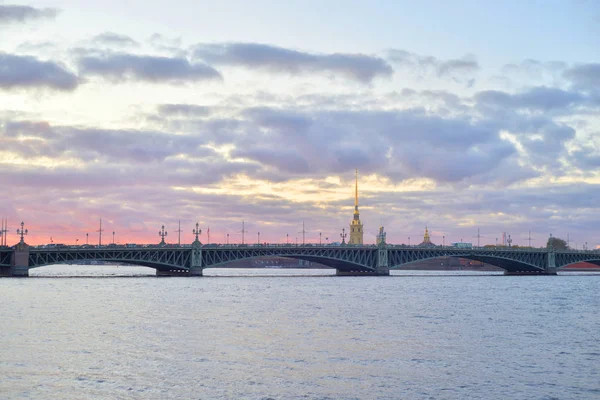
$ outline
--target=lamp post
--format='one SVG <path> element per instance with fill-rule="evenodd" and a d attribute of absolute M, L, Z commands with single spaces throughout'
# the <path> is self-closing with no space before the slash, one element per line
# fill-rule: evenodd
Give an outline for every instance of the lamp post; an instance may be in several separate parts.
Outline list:
<path fill-rule="evenodd" d="M 115 231 L 113 231 L 112 234 L 112 239 L 113 237 L 112 243 L 114 246 L 115 242 Z"/>
<path fill-rule="evenodd" d="M 286 233 L 286 245 L 289 245 L 289 234 Z"/>
<path fill-rule="evenodd" d="M 89 233 L 86 233 L 86 245 L 90 244 L 89 243 L 89 239 L 88 241 L 89 237 Z"/>
<path fill-rule="evenodd" d="M 322 243 L 322 234 L 323 233 L 319 232 L 319 244 L 321 247 Z"/>
<path fill-rule="evenodd" d="M 257 244 L 260 245 L 260 232 L 257 232 Z"/>
<path fill-rule="evenodd" d="M 199 227 L 199 223 L 197 222 L 195 226 L 197 227 L 192 231 L 195 236 L 195 242 L 200 242 L 198 237 L 202 232 L 202 231 Z"/>
<path fill-rule="evenodd" d="M 410 247 L 411 246 L 410 237 L 409 235 L 408 237 L 408 246 Z"/>
<path fill-rule="evenodd" d="M 166 244 L 164 239 L 168 234 L 169 233 L 165 231 L 164 225 L 161 226 L 161 231 L 158 232 L 158 234 L 161 238 L 161 240 L 160 245 L 164 245 Z"/>
<path fill-rule="evenodd" d="M 227 236 L 226 242 L 228 246 L 229 244 L 229 233 L 227 233 L 226 237 Z"/>
<path fill-rule="evenodd" d="M 24 229 L 24 222 L 21 222 L 21 229 L 17 229 L 17 234 L 20 235 L 20 243 L 23 244 L 24 242 L 24 235 L 26 235 L 28 234 L 28 230 L 26 229 Z"/>
<path fill-rule="evenodd" d="M 76 246 L 78 246 L 78 240 L 80 239 L 76 238 Z"/>
<path fill-rule="evenodd" d="M 341 233 L 340 236 L 342 239 L 342 244 L 345 244 L 345 239 L 347 236 L 347 234 L 345 232 L 345 228 L 343 228 Z"/>
<path fill-rule="evenodd" d="M 102 244 L 102 241 L 101 243 L 102 237 L 102 231 L 103 233 L 102 225 L 102 221 L 100 218 L 99 226 L 99 230 L 97 231 L 99 234 L 99 248 Z"/>
<path fill-rule="evenodd" d="M 443 235 L 443 244 L 442 246 L 444 249 L 445 245 L 445 235 Z"/>

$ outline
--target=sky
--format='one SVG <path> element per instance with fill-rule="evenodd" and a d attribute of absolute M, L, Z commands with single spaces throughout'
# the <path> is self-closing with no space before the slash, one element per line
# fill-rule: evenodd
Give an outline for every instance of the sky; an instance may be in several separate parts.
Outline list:
<path fill-rule="evenodd" d="M 355 169 L 359 175 L 359 208 L 367 243 L 373 243 L 380 226 L 384 226 L 389 243 L 420 243 L 427 225 L 434 243 L 470 242 L 490 245 L 510 234 L 514 245 L 544 246 L 550 235 L 568 240 L 572 248 L 600 246 L 600 0 L 480 1 L 356 1 L 241 1 L 42 1 L 13 3 L 0 0 L 0 185 L 0 217 L 8 218 L 8 245 L 18 242 L 16 230 L 23 220 L 29 244 L 60 243 L 97 243 L 100 218 L 105 242 L 126 243 L 159 243 L 158 232 L 164 224 L 169 243 L 192 243 L 196 221 L 202 230 L 201 241 L 241 243 L 243 222 L 245 242 L 292 243 L 305 237 L 305 242 L 337 242 L 353 217 Z"/>

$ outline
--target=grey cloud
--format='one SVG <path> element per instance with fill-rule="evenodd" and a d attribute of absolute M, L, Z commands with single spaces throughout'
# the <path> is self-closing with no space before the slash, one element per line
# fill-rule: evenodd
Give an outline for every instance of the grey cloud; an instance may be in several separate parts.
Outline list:
<path fill-rule="evenodd" d="M 5 149 L 12 151 L 16 151 L 25 157 L 44 155 L 50 157 L 69 157 L 84 160 L 98 160 L 116 162 L 132 162 L 138 164 L 147 164 L 163 162 L 170 156 L 185 155 L 191 157 L 207 157 L 216 153 L 204 147 L 205 142 L 201 137 L 186 135 L 173 135 L 161 132 L 128 130 L 106 130 L 90 128 L 54 127 L 45 122 L 17 121 L 9 121 L 4 124 L 3 140 Z"/>
<path fill-rule="evenodd" d="M 600 150 L 592 147 L 586 147 L 579 149 L 572 152 L 571 155 L 574 164 L 579 168 L 584 171 L 589 172 L 597 172 L 600 168 Z"/>
<path fill-rule="evenodd" d="M 219 72 L 213 68 L 203 63 L 191 63 L 186 58 L 139 55 L 120 53 L 107 53 L 102 55 L 95 54 L 83 55 L 78 60 L 79 68 L 82 74 L 100 76 L 117 81 L 138 80 L 156 83 L 163 82 L 171 83 L 192 82 L 211 80 L 221 80 L 222 78 Z"/>
<path fill-rule="evenodd" d="M 478 92 L 474 97 L 477 102 L 481 105 L 496 107 L 515 108 L 515 109 L 526 108 L 534 110 L 548 111 L 553 110 L 562 110 L 587 103 L 589 98 L 578 92 L 572 91 L 566 91 L 556 88 L 543 87 L 532 88 L 524 92 L 513 94 L 500 91 L 486 91 Z"/>
<path fill-rule="evenodd" d="M 9 23 L 20 22 L 20 23 L 32 20 L 47 18 L 55 18 L 58 13 L 58 10 L 49 8 L 41 9 L 28 6 L 14 5 L 0 5 L 0 25 Z"/>
<path fill-rule="evenodd" d="M 315 54 L 268 45 L 252 43 L 227 43 L 223 44 L 199 44 L 194 47 L 194 56 L 207 62 L 218 65 L 225 65 L 240 66 L 250 68 L 261 68 L 273 72 L 280 72 L 295 75 L 302 73 L 319 73 L 326 72 L 340 75 L 362 83 L 369 83 L 377 77 L 390 77 L 393 73 L 391 66 L 384 60 L 377 57 L 361 54 L 344 54 L 340 53 L 326 54 Z"/>
<path fill-rule="evenodd" d="M 463 74 L 473 74 L 479 70 L 479 66 L 476 61 L 468 60 L 447 60 L 449 61 L 442 62 L 438 65 L 437 69 L 440 76 L 451 76 L 456 73 Z"/>
<path fill-rule="evenodd" d="M 544 75 L 549 74 L 555 74 L 562 71 L 567 68 L 567 63 L 560 61 L 551 61 L 545 62 L 532 59 L 526 59 L 518 64 L 507 64 L 502 67 L 502 72 L 506 74 L 523 74 L 531 78 L 539 78 Z"/>
<path fill-rule="evenodd" d="M 460 59 L 441 60 L 432 56 L 424 56 L 403 50 L 393 49 L 388 51 L 388 59 L 397 65 L 411 70 L 418 75 L 433 74 L 441 78 L 449 78 L 461 82 L 477 73 L 480 67 L 477 61 L 468 58 Z M 465 82 L 472 86 L 472 79 L 467 79 Z"/>
<path fill-rule="evenodd" d="M 299 175 L 309 173 L 311 169 L 307 160 L 299 154 L 291 149 L 276 150 L 269 148 L 260 148 L 250 149 L 241 148 L 233 151 L 231 155 L 236 158 L 245 158 L 255 160 L 263 164 L 272 166 L 276 166 L 279 171 L 286 173 L 291 173 Z"/>
<path fill-rule="evenodd" d="M 514 96 L 499 92 L 489 93 L 500 98 L 480 96 L 474 109 L 462 103 L 461 99 L 446 92 L 425 92 L 403 91 L 402 96 L 426 100 L 427 108 L 384 111 L 368 111 L 347 107 L 347 111 L 327 110 L 319 98 L 309 100 L 318 106 L 299 107 L 283 102 L 281 108 L 260 107 L 241 109 L 236 117 L 220 119 L 215 117 L 199 120 L 193 117 L 164 120 L 169 129 L 200 135 L 212 144 L 233 146 L 232 156 L 251 160 L 265 167 L 257 173 L 266 179 L 281 181 L 300 175 L 312 176 L 327 173 L 340 173 L 357 167 L 368 173 L 376 172 L 397 181 L 414 177 L 426 177 L 441 182 L 486 184 L 485 176 L 489 185 L 508 185 L 540 175 L 540 171 L 561 175 L 567 171 L 572 160 L 566 147 L 575 137 L 575 130 L 567 124 L 556 122 L 545 114 L 536 114 L 506 107 L 506 104 L 555 109 L 581 97 L 574 93 L 542 88 Z M 525 152 L 518 152 L 514 143 L 501 137 L 503 130 L 514 134 L 518 143 Z M 448 112 L 430 112 L 433 100 L 449 108 Z M 474 110 L 480 112 L 477 118 L 470 117 Z M 493 102 L 494 106 L 487 105 L 484 101 Z"/>
<path fill-rule="evenodd" d="M 180 38 L 170 38 L 160 34 L 156 33 L 149 37 L 147 41 L 151 46 L 157 50 L 178 56 L 179 57 L 184 57 L 188 53 L 181 48 L 182 42 Z"/>
<path fill-rule="evenodd" d="M 104 33 L 97 35 L 92 38 L 92 42 L 102 45 L 123 47 L 132 46 L 136 47 L 140 44 L 128 36 L 112 32 L 104 32 Z"/>
<path fill-rule="evenodd" d="M 20 44 L 17 48 L 18 51 L 29 52 L 56 52 L 58 46 L 55 43 L 47 41 L 39 42 L 29 42 L 29 41 Z"/>
<path fill-rule="evenodd" d="M 592 63 L 580 65 L 567 69 L 564 73 L 564 77 L 572 82 L 575 86 L 584 90 L 591 90 L 600 91 L 600 63 Z"/>
<path fill-rule="evenodd" d="M 0 52 L 0 89 L 28 88 L 43 87 L 52 89 L 68 91 L 73 90 L 78 86 L 78 77 L 59 64 L 49 61 L 43 61 L 31 56 L 18 56 Z"/>
<path fill-rule="evenodd" d="M 211 111 L 211 107 L 197 105 L 187 104 L 162 104 L 158 106 L 158 112 L 160 115 L 167 116 L 192 117 L 202 117 L 210 115 Z"/>
<path fill-rule="evenodd" d="M 505 158 L 514 154 L 515 150 L 511 144 L 500 139 L 498 129 L 482 124 L 478 125 L 463 119 L 447 119 L 427 115 L 419 110 L 380 112 L 317 112 L 309 114 L 289 111 L 263 108 L 248 110 L 242 114 L 247 120 L 244 130 L 251 141 L 238 136 L 235 143 L 239 149 L 235 154 L 243 155 L 272 168 L 293 173 L 312 174 L 347 171 L 357 167 L 366 172 L 376 172 L 400 180 L 410 177 L 427 177 L 444 182 L 456 182 L 492 170 Z"/>

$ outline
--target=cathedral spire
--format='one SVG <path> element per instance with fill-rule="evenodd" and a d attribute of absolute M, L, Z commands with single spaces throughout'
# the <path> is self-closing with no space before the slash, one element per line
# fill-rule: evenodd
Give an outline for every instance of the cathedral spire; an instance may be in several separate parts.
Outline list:
<path fill-rule="evenodd" d="M 356 172 L 355 189 L 355 212 L 357 215 L 358 211 L 358 171 L 356 168 Z"/>
<path fill-rule="evenodd" d="M 350 239 L 349 244 L 363 244 L 363 225 L 361 221 L 360 222 L 360 217 L 358 207 L 358 171 L 356 168 L 355 193 L 355 208 L 353 218 L 350 225 Z"/>

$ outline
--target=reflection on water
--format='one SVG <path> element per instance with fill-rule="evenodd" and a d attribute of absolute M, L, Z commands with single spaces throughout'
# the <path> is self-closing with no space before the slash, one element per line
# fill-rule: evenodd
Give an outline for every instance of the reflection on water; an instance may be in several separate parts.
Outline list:
<path fill-rule="evenodd" d="M 34 269 L 32 275 L 47 275 L 44 279 L 0 279 L 0 346 L 0 398 L 45 398 L 78 399 L 107 398 L 172 399 L 401 399 L 599 399 L 600 331 L 600 275 L 536 276 L 487 276 L 467 271 L 394 271 L 395 277 L 332 277 L 334 270 L 206 269 L 207 275 L 226 278 L 155 278 L 151 269 L 134 267 L 61 265 Z M 138 276 L 133 279 L 102 279 L 102 275 Z M 89 276 L 64 279 L 76 273 Z"/>

